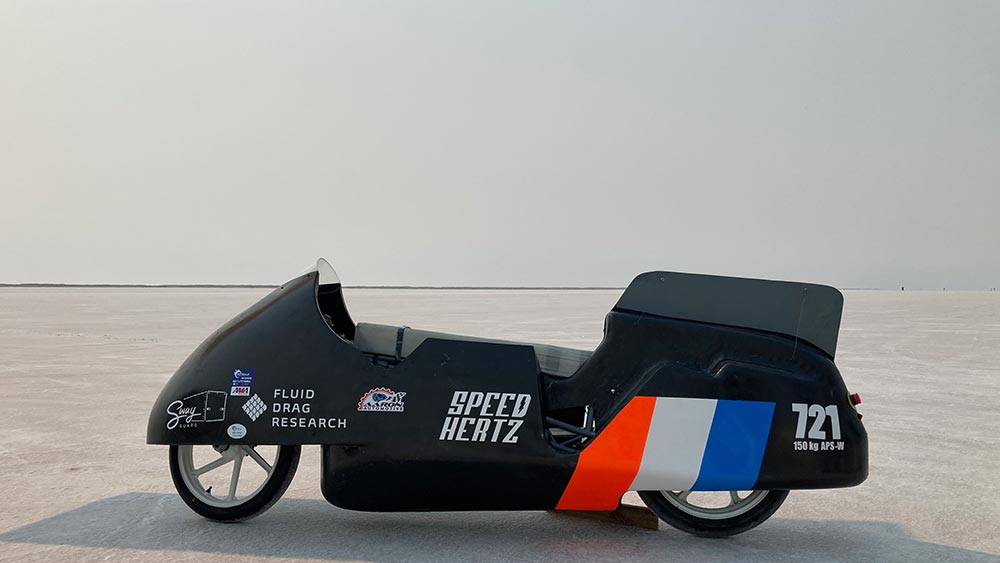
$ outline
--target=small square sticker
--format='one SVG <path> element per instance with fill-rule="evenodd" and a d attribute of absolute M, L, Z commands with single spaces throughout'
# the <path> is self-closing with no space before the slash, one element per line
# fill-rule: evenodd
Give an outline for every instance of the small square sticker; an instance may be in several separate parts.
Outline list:
<path fill-rule="evenodd" d="M 254 376 L 254 369 L 235 369 L 232 374 L 232 378 L 230 396 L 249 396 Z"/>

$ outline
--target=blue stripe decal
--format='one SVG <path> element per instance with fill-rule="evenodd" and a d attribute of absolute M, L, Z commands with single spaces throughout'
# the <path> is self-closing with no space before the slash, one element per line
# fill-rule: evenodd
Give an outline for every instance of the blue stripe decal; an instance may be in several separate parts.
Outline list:
<path fill-rule="evenodd" d="M 769 434 L 775 403 L 770 402 L 718 400 L 698 477 L 691 490 L 751 490 L 758 479 L 761 464 Z"/>

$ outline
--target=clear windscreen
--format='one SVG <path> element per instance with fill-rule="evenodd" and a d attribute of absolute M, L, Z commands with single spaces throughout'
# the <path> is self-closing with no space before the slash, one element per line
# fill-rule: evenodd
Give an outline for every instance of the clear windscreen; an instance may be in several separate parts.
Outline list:
<path fill-rule="evenodd" d="M 356 326 L 347 310 L 340 278 L 329 262 L 320 257 L 315 264 L 303 273 L 307 274 L 313 272 L 318 272 L 318 282 L 316 294 L 317 303 L 319 310 L 330 329 L 340 337 L 347 340 L 353 340 Z"/>
<path fill-rule="evenodd" d="M 319 278 L 319 285 L 340 285 L 341 281 L 338 275 L 330 263 L 323 258 L 319 258 L 315 264 L 304 271 L 302 274 L 314 272 L 318 272 Z"/>

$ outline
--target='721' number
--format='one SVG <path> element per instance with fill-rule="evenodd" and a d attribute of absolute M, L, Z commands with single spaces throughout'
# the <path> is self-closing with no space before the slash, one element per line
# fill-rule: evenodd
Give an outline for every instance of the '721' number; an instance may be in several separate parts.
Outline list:
<path fill-rule="evenodd" d="M 837 405 L 830 405 L 825 407 L 819 404 L 791 403 L 792 411 L 798 414 L 795 438 L 800 439 L 806 438 L 806 429 L 809 418 L 814 419 L 808 431 L 808 439 L 826 440 L 826 432 L 823 428 L 827 416 L 831 419 L 831 432 L 833 441 L 841 439 L 841 433 Z"/>

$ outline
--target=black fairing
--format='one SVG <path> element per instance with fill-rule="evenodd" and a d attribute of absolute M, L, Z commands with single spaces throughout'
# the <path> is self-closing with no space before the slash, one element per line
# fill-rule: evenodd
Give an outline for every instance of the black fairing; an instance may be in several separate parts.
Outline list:
<path fill-rule="evenodd" d="M 323 496 L 340 507 L 368 510 L 437 510 L 546 509 L 555 507 L 576 466 L 579 453 L 559 453 L 549 443 L 544 422 L 545 412 L 591 406 L 599 431 L 636 395 L 766 401 L 775 402 L 776 408 L 756 488 L 803 488 L 848 486 L 862 482 L 867 474 L 867 435 L 847 398 L 847 389 L 830 357 L 806 343 L 770 333 L 617 310 L 608 315 L 604 342 L 576 375 L 562 380 L 541 376 L 531 346 L 429 339 L 395 368 L 377 367 L 349 342 L 355 328 L 337 295 L 320 290 L 315 272 L 289 281 L 207 338 L 178 369 L 156 400 L 147 427 L 147 442 L 158 444 L 323 444 Z M 531 397 L 514 441 L 439 440 L 455 391 L 510 394 Z M 796 422 L 791 403 L 838 404 L 845 450 L 820 454 L 793 450 Z M 360 408 L 363 396 L 377 389 L 403 394 L 401 412 L 369 412 Z M 246 394 L 234 392 L 234 370 L 252 374 Z M 332 329 L 324 319 L 320 305 L 338 328 Z"/>
<path fill-rule="evenodd" d="M 435 340 L 426 342 L 396 369 L 409 384 L 399 388 L 408 392 L 405 413 L 357 413 L 368 417 L 360 422 L 380 429 L 378 437 L 355 444 L 328 445 L 323 447 L 323 494 L 330 502 L 343 508 L 363 510 L 471 510 L 548 509 L 555 506 L 575 467 L 576 457 L 556 453 L 545 440 L 537 363 L 531 347 Z M 529 410 L 516 434 L 517 443 L 503 443 L 509 428 L 504 425 L 496 442 L 439 441 L 450 402 L 455 390 L 530 394 Z"/>
<path fill-rule="evenodd" d="M 344 354 L 353 348 L 334 333 L 325 322 L 317 307 L 317 274 L 309 273 L 286 283 L 214 332 L 183 363 L 161 392 L 154 404 L 147 428 L 147 442 L 163 444 L 222 444 L 231 443 L 286 444 L 315 443 L 332 440 L 340 429 L 282 429 L 278 432 L 270 431 L 271 416 L 261 416 L 254 422 L 241 408 L 254 393 L 266 403 L 272 402 L 275 389 L 313 389 L 315 393 L 311 417 L 343 417 L 350 401 L 345 390 L 335 387 L 331 378 L 338 370 L 362 369 L 367 363 L 360 354 Z M 228 396 L 222 421 L 183 423 L 172 429 L 166 427 L 174 417 L 166 412 L 173 402 L 206 391 L 229 392 L 235 369 L 255 370 L 250 396 Z M 247 428 L 246 440 L 231 439 L 227 434 L 228 424 L 241 423 Z M 274 410 L 268 405 L 268 415 Z"/>
<path fill-rule="evenodd" d="M 211 335 L 180 367 L 156 400 L 148 425 L 147 443 L 165 444 L 325 444 L 323 492 L 330 501 L 342 507 L 370 510 L 545 509 L 554 507 L 575 466 L 576 456 L 555 453 L 544 437 L 539 373 L 534 351 L 528 346 L 449 341 L 431 339 L 395 368 L 378 367 L 328 328 L 316 305 L 316 274 L 308 274 L 283 286 Z M 528 409 L 510 444 L 502 441 L 510 431 L 506 426 L 498 436 L 500 443 L 438 440 L 455 390 L 529 395 Z M 207 391 L 228 392 L 234 369 L 254 370 L 250 396 L 229 396 L 220 420 L 166 427 L 174 417 L 166 412 L 175 401 Z M 405 393 L 403 412 L 360 412 L 358 403 L 366 393 L 378 387 Z M 324 419 L 326 428 L 275 427 L 274 419 Z M 253 421 L 243 407 L 258 395 L 268 408 Z M 283 400 L 290 390 L 311 390 L 312 400 Z M 279 406 L 308 404 L 309 413 L 276 413 Z M 235 440 L 226 433 L 231 423 L 244 425 L 247 435 Z"/>
<path fill-rule="evenodd" d="M 868 470 L 867 434 L 853 407 L 849 404 L 847 387 L 832 360 L 817 348 L 789 337 L 753 330 L 671 319 L 618 310 L 607 315 L 605 339 L 587 363 L 571 379 L 549 379 L 545 390 L 551 409 L 562 409 L 590 403 L 596 412 L 599 429 L 634 396 L 682 397 L 772 402 L 776 404 L 757 488 L 816 488 L 853 486 L 865 480 Z M 837 405 L 845 451 L 815 453 L 794 450 L 797 416 L 791 409 L 792 403 Z"/>

